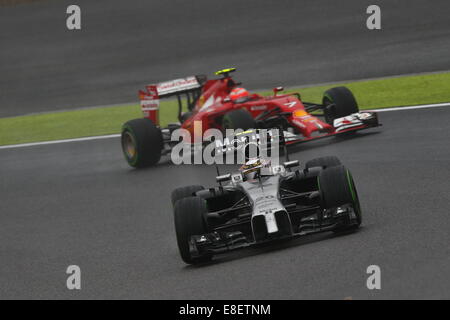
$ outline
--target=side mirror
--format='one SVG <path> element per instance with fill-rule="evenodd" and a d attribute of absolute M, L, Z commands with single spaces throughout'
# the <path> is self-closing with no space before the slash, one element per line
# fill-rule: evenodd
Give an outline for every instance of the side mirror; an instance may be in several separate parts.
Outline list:
<path fill-rule="evenodd" d="M 278 87 L 277 87 L 273 89 L 274 95 L 275 96 L 277 96 L 277 93 L 284 90 L 284 87 L 280 86 Z"/>
<path fill-rule="evenodd" d="M 299 160 L 294 160 L 286 162 L 283 164 L 285 168 L 290 168 L 294 167 L 299 166 Z"/>
<path fill-rule="evenodd" d="M 230 181 L 231 179 L 231 174 L 226 174 L 224 175 L 216 176 L 216 180 L 218 183 L 227 182 L 225 181 Z"/>

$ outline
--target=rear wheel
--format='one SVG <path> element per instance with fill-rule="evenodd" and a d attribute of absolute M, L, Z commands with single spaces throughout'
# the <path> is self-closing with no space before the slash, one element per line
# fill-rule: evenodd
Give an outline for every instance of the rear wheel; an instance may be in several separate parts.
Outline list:
<path fill-rule="evenodd" d="M 142 118 L 129 121 L 124 124 L 122 128 L 121 140 L 122 148 L 125 158 L 129 165 L 133 167 L 140 168 L 151 166 L 156 164 L 160 159 L 163 146 L 163 140 L 161 130 L 149 119 Z"/>
<path fill-rule="evenodd" d="M 251 114 L 245 109 L 236 109 L 238 110 L 233 110 L 227 113 L 223 117 L 222 122 L 222 126 L 223 130 L 230 129 L 235 129 L 233 130 L 239 129 L 246 130 L 255 128 L 256 124 Z"/>
<path fill-rule="evenodd" d="M 336 87 L 326 91 L 323 96 L 324 114 L 326 122 L 332 125 L 335 119 L 347 116 L 351 114 L 359 112 L 359 108 L 355 98 L 352 92 L 346 87 Z"/>
<path fill-rule="evenodd" d="M 204 187 L 199 185 L 190 185 L 192 186 L 187 186 L 178 188 L 172 191 L 171 197 L 172 205 L 175 206 L 176 202 L 184 198 L 190 197 L 194 196 L 194 193 L 201 190 L 204 190 Z"/>
<path fill-rule="evenodd" d="M 208 233 L 208 227 L 206 221 L 207 208 L 205 199 L 197 197 L 187 197 L 189 198 L 184 198 L 176 202 L 174 212 L 175 229 L 176 233 L 178 246 L 181 257 L 186 264 L 196 264 L 212 260 L 212 255 L 209 254 L 198 257 L 192 257 L 190 248 L 191 237 L 195 235 L 202 235 Z"/>
<path fill-rule="evenodd" d="M 352 207 L 356 217 L 347 224 L 342 226 L 335 230 L 337 232 L 354 230 L 358 228 L 362 222 L 361 211 L 359 200 L 355 185 L 350 171 L 340 164 L 339 166 L 330 167 L 320 172 L 318 179 L 319 188 L 323 209 L 331 209 L 348 204 Z"/>
<path fill-rule="evenodd" d="M 324 156 L 326 157 L 321 157 L 310 160 L 306 162 L 305 167 L 307 169 L 313 167 L 321 167 L 324 169 L 330 167 L 341 165 L 341 161 L 335 156 Z"/>

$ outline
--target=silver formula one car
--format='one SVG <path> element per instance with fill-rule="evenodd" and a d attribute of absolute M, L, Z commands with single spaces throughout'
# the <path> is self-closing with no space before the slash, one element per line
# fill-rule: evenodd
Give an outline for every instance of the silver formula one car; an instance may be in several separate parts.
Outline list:
<path fill-rule="evenodd" d="M 250 159 L 235 173 L 220 175 L 215 177 L 220 185 L 209 189 L 196 185 L 179 188 L 173 191 L 172 196 L 176 234 L 179 249 L 182 259 L 189 264 L 195 264 L 211 260 L 214 255 L 237 249 L 278 240 L 298 237 L 314 233 L 329 231 L 339 232 L 356 230 L 361 224 L 361 210 L 357 193 L 350 171 L 342 165 L 339 159 L 333 156 L 312 159 L 306 163 L 304 169 L 294 169 L 299 166 L 299 160 L 287 161 L 280 165 L 272 165 L 271 162 L 260 158 Z"/>

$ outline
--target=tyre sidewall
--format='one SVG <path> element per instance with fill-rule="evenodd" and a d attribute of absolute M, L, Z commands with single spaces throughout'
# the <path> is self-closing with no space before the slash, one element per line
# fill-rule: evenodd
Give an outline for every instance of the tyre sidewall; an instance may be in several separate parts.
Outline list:
<path fill-rule="evenodd" d="M 172 205 L 175 206 L 176 202 L 184 198 L 188 197 L 192 197 L 195 192 L 202 190 L 204 190 L 204 187 L 200 185 L 190 185 L 192 186 L 187 186 L 178 188 L 172 191 L 171 197 Z"/>
<path fill-rule="evenodd" d="M 193 264 L 206 261 L 212 257 L 208 255 L 196 258 L 192 258 L 190 251 L 190 243 L 191 236 L 204 234 L 208 233 L 208 228 L 206 220 L 207 209 L 206 202 L 204 199 L 197 197 L 187 197 L 176 202 L 174 209 L 174 215 L 175 229 L 177 238 L 177 242 L 180 254 L 183 260 L 184 261 L 189 264 Z"/>
<path fill-rule="evenodd" d="M 155 165 L 160 159 L 163 146 L 163 142 L 161 130 L 149 119 L 142 118 L 140 119 L 136 119 L 129 121 L 123 125 L 122 132 L 122 147 L 125 158 L 130 166 L 138 168 L 149 167 L 147 166 Z M 130 134 L 134 143 L 135 143 L 136 153 L 135 157 L 129 158 L 124 149 L 123 142 L 125 134 Z"/>
<path fill-rule="evenodd" d="M 351 204 L 357 217 L 358 225 L 361 223 L 361 210 L 358 196 L 353 178 L 350 171 L 342 165 L 338 166 L 330 167 L 321 171 L 318 177 L 318 183 L 321 200 L 321 204 L 324 209 L 329 209 L 338 207 L 347 204 Z"/>
<path fill-rule="evenodd" d="M 356 100 L 352 92 L 348 88 L 344 87 L 336 87 L 325 91 L 323 98 L 323 104 L 325 107 L 324 114 L 326 122 L 332 125 L 335 119 L 347 116 L 351 114 L 359 112 L 359 108 Z"/>

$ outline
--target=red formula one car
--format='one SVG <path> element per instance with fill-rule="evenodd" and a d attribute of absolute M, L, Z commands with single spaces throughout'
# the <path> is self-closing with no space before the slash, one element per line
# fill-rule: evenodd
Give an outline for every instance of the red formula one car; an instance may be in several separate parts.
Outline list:
<path fill-rule="evenodd" d="M 136 119 L 127 122 L 123 125 L 121 141 L 124 154 L 127 161 L 132 167 L 144 167 L 154 165 L 159 161 L 162 155 L 170 153 L 174 144 L 179 143 L 170 140 L 173 130 L 181 128 L 186 129 L 193 141 L 208 129 L 214 128 L 223 131 L 227 129 L 240 129 L 281 127 L 288 145 L 336 135 L 348 134 L 364 129 L 379 126 L 378 118 L 376 112 L 360 112 L 356 101 L 350 90 L 345 87 L 338 87 L 327 90 L 324 94 L 322 104 L 303 102 L 299 93 L 279 94 L 284 88 L 276 87 L 272 96 L 265 97 L 258 94 L 250 94 L 237 83 L 230 75 L 236 68 L 231 68 L 215 72 L 221 78 L 208 80 L 206 76 L 193 76 L 146 86 L 145 91 L 139 91 L 144 118 Z M 178 101 L 178 123 L 169 124 L 165 129 L 159 126 L 159 99 L 168 97 L 176 97 Z M 321 111 L 321 115 L 311 115 L 312 111 Z M 187 111 L 183 112 L 183 105 L 187 105 Z"/>

